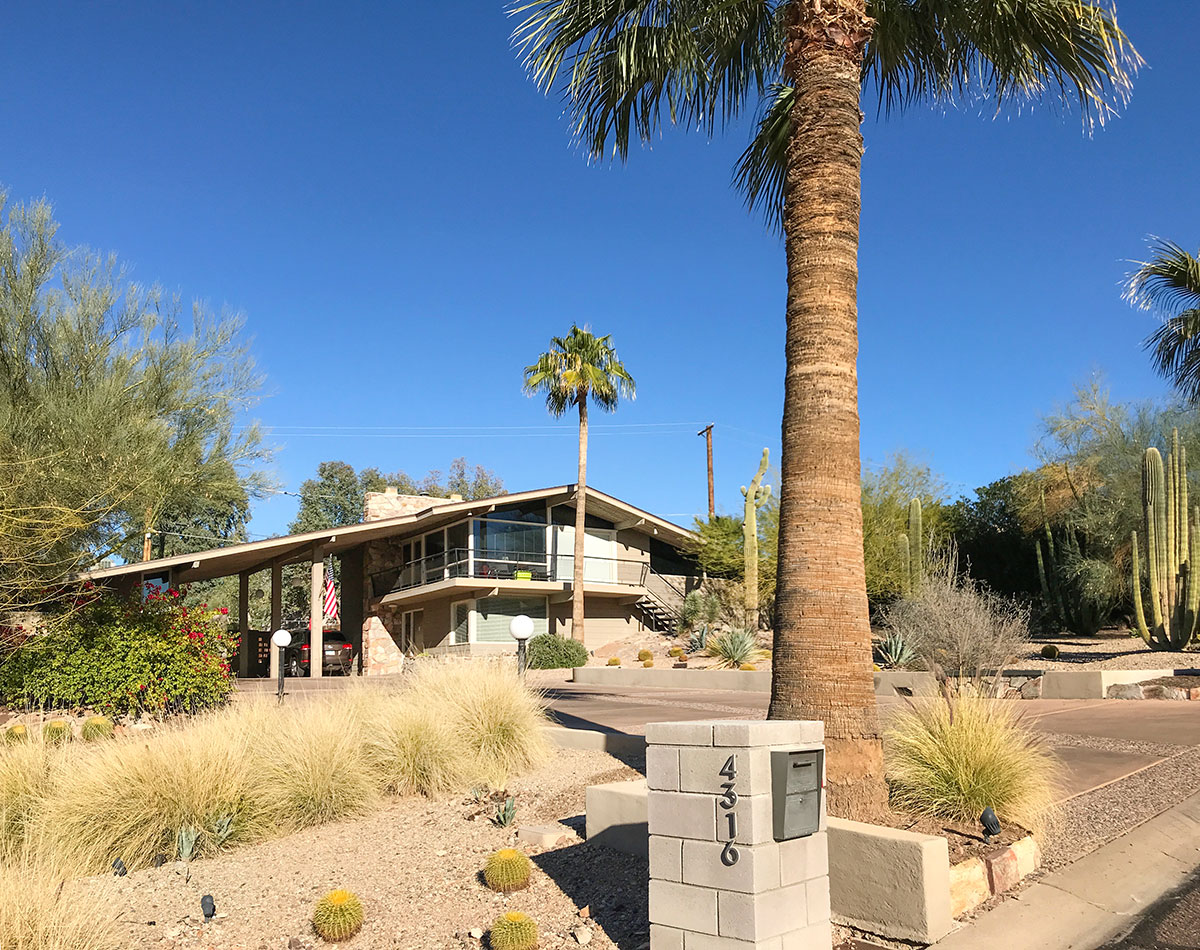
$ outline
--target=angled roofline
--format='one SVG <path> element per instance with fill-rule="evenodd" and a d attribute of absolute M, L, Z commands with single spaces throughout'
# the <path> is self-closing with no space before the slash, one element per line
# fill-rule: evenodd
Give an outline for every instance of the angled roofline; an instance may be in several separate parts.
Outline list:
<path fill-rule="evenodd" d="M 229 573 L 260 569 L 273 561 L 300 560 L 298 555 L 316 545 L 327 549 L 326 553 L 336 553 L 373 539 L 389 536 L 404 528 L 414 527 L 434 516 L 458 515 L 469 516 L 486 509 L 561 495 L 566 502 L 577 494 L 577 484 L 564 485 L 479 499 L 437 503 L 408 514 L 335 528 L 242 543 L 176 556 L 89 570 L 79 575 L 82 579 L 97 580 L 124 577 L 136 574 L 155 575 L 175 569 L 193 567 L 199 563 L 226 560 L 241 561 L 249 555 L 260 555 L 253 561 L 258 567 L 232 569 Z M 629 514 L 627 527 L 650 527 L 649 534 L 656 535 L 661 531 L 677 544 L 695 543 L 699 537 L 693 532 L 590 486 L 587 494 Z M 215 572 L 212 577 L 229 576 Z"/>

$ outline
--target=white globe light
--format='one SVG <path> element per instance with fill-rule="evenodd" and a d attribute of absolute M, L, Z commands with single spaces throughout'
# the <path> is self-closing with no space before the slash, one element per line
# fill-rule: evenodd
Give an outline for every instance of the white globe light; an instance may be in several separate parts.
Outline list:
<path fill-rule="evenodd" d="M 271 639 L 272 644 L 277 647 L 284 648 L 289 647 L 292 641 L 292 636 L 288 630 L 280 629 L 273 633 Z"/>
<path fill-rule="evenodd" d="M 534 624 L 532 619 L 525 615 L 517 615 L 511 620 L 509 628 L 510 633 L 513 638 L 519 641 L 523 641 L 528 639 L 533 635 L 534 629 Z"/>

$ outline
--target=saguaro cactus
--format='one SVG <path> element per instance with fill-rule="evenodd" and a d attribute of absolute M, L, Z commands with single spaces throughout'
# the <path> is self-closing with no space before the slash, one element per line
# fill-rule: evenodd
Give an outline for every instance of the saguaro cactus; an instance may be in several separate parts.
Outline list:
<path fill-rule="evenodd" d="M 1143 454 L 1142 489 L 1150 611 L 1150 623 L 1146 618 L 1142 595 L 1137 531 L 1131 532 L 1133 597 L 1137 630 L 1153 651 L 1184 650 L 1197 635 L 1197 609 L 1200 604 L 1200 584 L 1193 575 L 1192 568 L 1200 559 L 1200 508 L 1189 513 L 1186 461 L 1186 451 L 1179 441 L 1177 430 L 1173 430 L 1165 471 L 1160 452 L 1152 446 Z"/>
<path fill-rule="evenodd" d="M 769 464 L 769 450 L 764 448 L 760 464 L 756 474 L 749 487 L 742 486 L 741 491 L 745 499 L 744 508 L 743 536 L 744 544 L 744 605 L 747 623 L 757 629 L 759 604 L 758 583 L 758 561 L 757 510 L 765 504 L 770 494 L 770 486 L 761 484 Z"/>
<path fill-rule="evenodd" d="M 908 596 L 920 588 L 923 576 L 924 555 L 922 513 L 920 498 L 913 497 L 910 502 L 908 512 L 908 532 L 899 534 L 896 539 L 896 555 L 900 570 L 900 587 L 902 596 Z"/>

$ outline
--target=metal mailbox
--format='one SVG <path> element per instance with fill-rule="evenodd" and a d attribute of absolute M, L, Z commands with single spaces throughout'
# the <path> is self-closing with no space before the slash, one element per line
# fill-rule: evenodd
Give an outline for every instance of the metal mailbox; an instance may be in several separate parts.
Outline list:
<path fill-rule="evenodd" d="M 819 830 L 819 825 L 823 779 L 824 750 L 792 751 L 771 751 L 773 826 L 775 841 L 783 841 L 811 835 Z"/>

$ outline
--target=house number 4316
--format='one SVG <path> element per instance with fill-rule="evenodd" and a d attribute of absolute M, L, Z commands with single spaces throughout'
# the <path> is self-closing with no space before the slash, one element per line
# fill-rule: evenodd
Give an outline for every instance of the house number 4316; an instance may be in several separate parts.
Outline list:
<path fill-rule="evenodd" d="M 718 833 L 725 838 L 721 858 L 722 863 L 727 867 L 735 865 L 739 859 L 739 851 L 733 844 L 737 834 L 737 817 L 734 808 L 738 800 L 736 789 L 736 754 L 731 754 L 718 774 L 726 780 L 721 785 L 722 793 L 717 799 L 717 803 L 723 811 L 719 813 L 718 824 L 726 827 L 718 827 Z"/>

